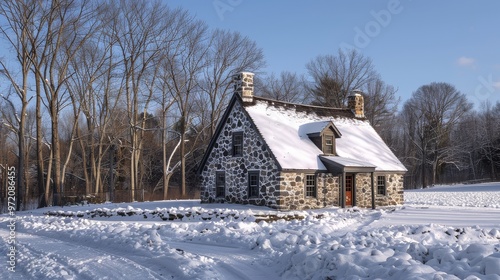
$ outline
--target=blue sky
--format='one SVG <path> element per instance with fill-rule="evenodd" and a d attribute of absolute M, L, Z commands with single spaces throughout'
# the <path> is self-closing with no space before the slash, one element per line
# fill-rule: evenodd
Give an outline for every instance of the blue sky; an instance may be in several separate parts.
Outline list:
<path fill-rule="evenodd" d="M 371 58 L 377 71 L 381 74 L 383 80 L 397 88 L 403 101 L 409 98 L 418 87 L 433 82 L 446 82 L 454 85 L 472 101 L 477 105 L 487 100 L 494 102 L 500 101 L 500 25 L 500 1 L 449 1 L 373 0 L 334 1 L 320 0 L 316 1 L 280 0 L 211 0 L 207 1 L 169 0 L 169 7 L 182 7 L 207 23 L 209 27 L 235 30 L 252 39 L 263 49 L 267 63 L 266 73 L 279 73 L 283 70 L 306 74 L 305 65 L 316 56 L 326 54 L 335 54 L 339 48 L 349 46 L 357 48 L 364 55 Z"/>

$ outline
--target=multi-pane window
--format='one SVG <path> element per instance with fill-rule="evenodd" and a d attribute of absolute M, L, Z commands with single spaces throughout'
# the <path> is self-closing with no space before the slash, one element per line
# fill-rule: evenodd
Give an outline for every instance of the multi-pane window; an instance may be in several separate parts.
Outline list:
<path fill-rule="evenodd" d="M 225 197 L 225 172 L 223 171 L 217 171 L 216 174 L 216 197 Z"/>
<path fill-rule="evenodd" d="M 377 194 L 380 195 L 386 195 L 386 183 L 385 176 L 377 176 Z"/>
<path fill-rule="evenodd" d="M 325 135 L 324 138 L 324 151 L 323 149 L 324 154 L 334 154 L 334 136 L 332 135 Z"/>
<path fill-rule="evenodd" d="M 305 189 L 306 197 L 316 197 L 316 176 L 314 175 L 306 175 L 305 185 Z"/>
<path fill-rule="evenodd" d="M 353 186 L 353 176 L 351 175 L 347 175 L 346 178 L 346 182 L 345 191 L 348 192 L 352 192 Z"/>
<path fill-rule="evenodd" d="M 258 197 L 259 195 L 259 176 L 260 172 L 258 171 L 252 171 L 248 172 L 248 188 L 249 186 L 248 192 L 248 196 L 251 197 Z"/>
<path fill-rule="evenodd" d="M 235 156 L 242 156 L 243 154 L 243 132 L 233 132 L 232 145 L 232 155 Z"/>

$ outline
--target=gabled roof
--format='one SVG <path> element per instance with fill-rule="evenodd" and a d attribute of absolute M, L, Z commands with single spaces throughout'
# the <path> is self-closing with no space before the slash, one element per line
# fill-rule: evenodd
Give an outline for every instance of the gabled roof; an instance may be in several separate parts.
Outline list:
<path fill-rule="evenodd" d="M 339 157 L 349 160 L 366 163 L 370 166 L 375 167 L 375 171 L 386 171 L 405 172 L 406 169 L 372 127 L 367 120 L 355 118 L 351 110 L 347 109 L 336 109 L 314 106 L 285 103 L 258 97 L 254 97 L 254 103 L 245 105 L 246 110 L 278 162 L 282 169 L 303 170 L 328 170 L 319 157 L 324 153 L 308 138 L 308 133 L 325 126 L 331 121 L 342 136 L 336 140 L 336 151 Z"/>
<path fill-rule="evenodd" d="M 264 145 L 268 147 L 280 170 L 311 170 L 328 171 L 333 166 L 335 170 L 343 170 L 347 172 L 364 172 L 383 171 L 406 172 L 406 169 L 372 127 L 367 120 L 356 118 L 350 109 L 340 109 L 281 102 L 260 97 L 254 97 L 252 103 L 244 103 L 238 94 L 234 94 L 225 112 L 220 121 L 199 167 L 199 172 L 201 172 L 221 131 L 232 108 L 238 103 L 242 105 L 245 113 L 255 126 L 258 132 L 265 141 Z M 310 140 L 309 135 L 321 132 L 330 125 L 340 137 L 336 141 L 336 151 L 339 156 L 323 156 L 323 152 Z"/>
<path fill-rule="evenodd" d="M 202 172 L 204 167 L 217 140 L 233 108 L 237 104 L 243 105 L 243 101 L 240 95 L 235 93 L 230 100 L 224 113 L 218 123 L 215 131 L 209 143 L 202 159 L 197 169 L 198 175 Z M 265 141 L 263 144 L 271 151 L 271 155 L 275 160 L 280 170 L 282 169 L 275 157 L 272 151 Z M 250 120 L 252 120 L 247 111 L 243 109 L 243 111 Z"/>

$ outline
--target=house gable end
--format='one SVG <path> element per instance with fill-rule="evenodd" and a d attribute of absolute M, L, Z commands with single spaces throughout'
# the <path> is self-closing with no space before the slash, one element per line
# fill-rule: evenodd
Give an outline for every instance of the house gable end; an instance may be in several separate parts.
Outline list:
<path fill-rule="evenodd" d="M 279 195 L 279 183 L 281 167 L 253 121 L 249 116 L 239 96 L 234 96 L 220 121 L 199 169 L 200 177 L 200 197 L 202 202 L 235 203 L 262 205 L 277 207 Z M 217 174 L 221 175 L 224 171 L 224 186 L 218 181 Z"/>
<path fill-rule="evenodd" d="M 321 132 L 321 136 L 322 136 L 326 133 L 331 132 L 334 134 L 335 138 L 340 138 L 342 135 L 335 125 L 334 126 L 333 122 L 329 122 L 331 123 Z"/>
<path fill-rule="evenodd" d="M 216 128 L 215 132 L 210 141 L 201 162 L 198 168 L 198 174 L 201 174 L 213 150 L 215 145 L 221 134 L 227 124 L 232 112 L 235 110 L 235 106 L 240 105 L 243 113 L 246 119 L 250 122 L 252 129 L 254 129 L 258 135 L 263 146 L 269 153 L 272 160 L 277 166 L 279 171 L 282 169 L 279 163 L 274 155 L 272 151 L 267 144 L 261 134 L 258 128 L 255 124 L 252 119 L 244 108 L 243 102 L 240 96 L 235 93 L 232 97 L 225 111 Z"/>

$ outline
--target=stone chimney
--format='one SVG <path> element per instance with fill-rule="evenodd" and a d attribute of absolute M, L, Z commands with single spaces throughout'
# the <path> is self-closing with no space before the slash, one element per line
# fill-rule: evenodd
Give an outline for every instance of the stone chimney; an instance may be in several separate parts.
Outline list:
<path fill-rule="evenodd" d="M 349 96 L 348 97 L 348 108 L 351 109 L 357 118 L 363 118 L 365 117 L 364 112 L 364 99 L 362 93 L 362 91 L 358 90 L 353 90 Z"/>
<path fill-rule="evenodd" d="M 233 76 L 234 88 L 235 93 L 238 93 L 242 99 L 244 103 L 253 103 L 254 90 L 254 86 L 253 81 L 254 73 L 248 72 L 242 72 L 238 73 Z"/>

